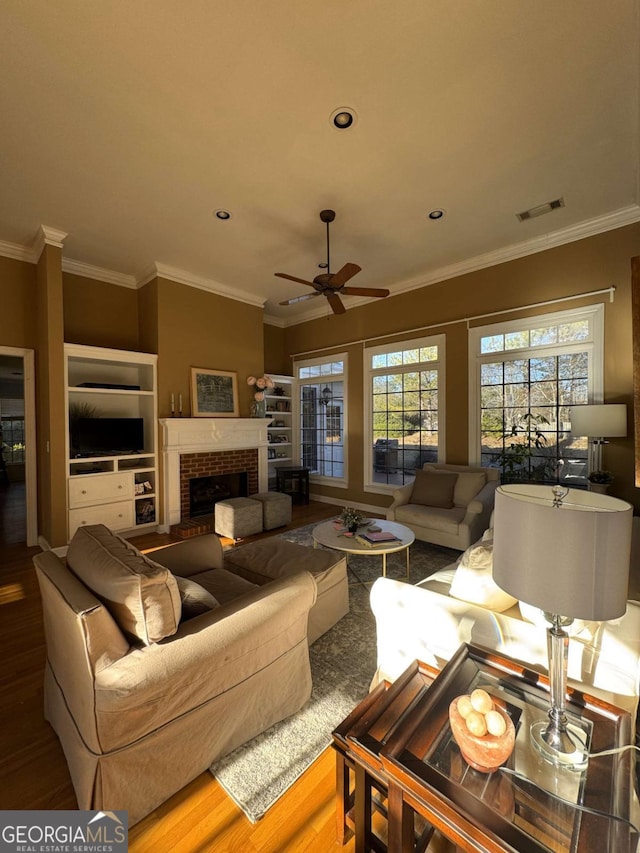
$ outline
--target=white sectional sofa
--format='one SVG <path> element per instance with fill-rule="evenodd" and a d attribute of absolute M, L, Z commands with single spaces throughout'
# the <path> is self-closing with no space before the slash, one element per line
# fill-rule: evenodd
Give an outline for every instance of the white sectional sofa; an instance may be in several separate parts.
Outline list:
<path fill-rule="evenodd" d="M 504 593 L 492 580 L 492 534 L 489 529 L 482 538 L 464 553 L 454 565 L 436 573 L 414 586 L 387 578 L 379 578 L 371 589 L 371 606 L 376 619 L 377 639 L 377 668 L 372 687 L 384 679 L 394 681 L 415 658 L 441 669 L 463 642 L 497 651 L 546 674 L 548 667 L 546 622 L 542 613 Z M 629 711 L 635 724 L 640 692 L 640 602 L 628 601 L 625 615 L 618 619 L 600 623 L 575 621 L 570 628 L 568 679 L 570 685 Z"/>

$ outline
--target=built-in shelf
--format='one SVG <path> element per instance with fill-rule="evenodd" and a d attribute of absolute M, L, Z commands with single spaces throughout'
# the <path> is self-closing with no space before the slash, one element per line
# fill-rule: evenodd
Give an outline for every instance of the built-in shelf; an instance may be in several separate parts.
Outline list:
<path fill-rule="evenodd" d="M 72 538 L 78 526 L 101 523 L 120 533 L 157 527 L 157 448 L 156 355 L 71 344 L 65 344 L 67 435 L 67 477 L 68 539 Z M 120 418 L 139 418 L 143 419 L 144 447 L 141 452 L 103 455 L 78 455 L 71 442 L 71 422 L 79 407 L 90 410 L 89 417 Z"/>
<path fill-rule="evenodd" d="M 268 456 L 269 482 L 275 489 L 276 469 L 281 464 L 291 464 L 294 458 L 293 441 L 293 376 L 277 375 L 271 377 L 280 393 L 265 393 L 266 413 L 272 419 L 268 429 Z"/>

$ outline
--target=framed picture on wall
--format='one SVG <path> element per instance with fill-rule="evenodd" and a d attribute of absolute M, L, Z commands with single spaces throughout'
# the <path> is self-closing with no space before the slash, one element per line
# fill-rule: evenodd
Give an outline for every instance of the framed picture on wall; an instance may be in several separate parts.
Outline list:
<path fill-rule="evenodd" d="M 191 411 L 192 417 L 239 417 L 237 385 L 237 373 L 233 372 L 199 368 L 191 368 Z"/>

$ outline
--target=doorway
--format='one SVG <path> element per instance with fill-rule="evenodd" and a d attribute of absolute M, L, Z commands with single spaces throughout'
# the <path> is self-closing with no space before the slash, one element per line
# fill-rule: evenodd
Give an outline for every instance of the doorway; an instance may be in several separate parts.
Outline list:
<path fill-rule="evenodd" d="M 37 544 L 35 458 L 35 404 L 33 374 L 34 358 L 33 351 L 0 346 L 0 545 L 11 545 L 25 542 L 29 546 Z"/>

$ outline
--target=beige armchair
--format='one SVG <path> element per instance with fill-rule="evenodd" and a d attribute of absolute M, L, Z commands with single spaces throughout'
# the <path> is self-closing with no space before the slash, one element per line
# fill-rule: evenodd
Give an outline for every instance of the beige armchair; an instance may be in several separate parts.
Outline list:
<path fill-rule="evenodd" d="M 416 474 L 416 480 L 405 485 L 393 493 L 393 501 L 386 511 L 386 519 L 403 524 L 411 529 L 419 540 L 464 551 L 480 538 L 489 523 L 494 504 L 495 491 L 499 484 L 500 472 L 493 468 L 442 463 L 427 463 Z"/>

